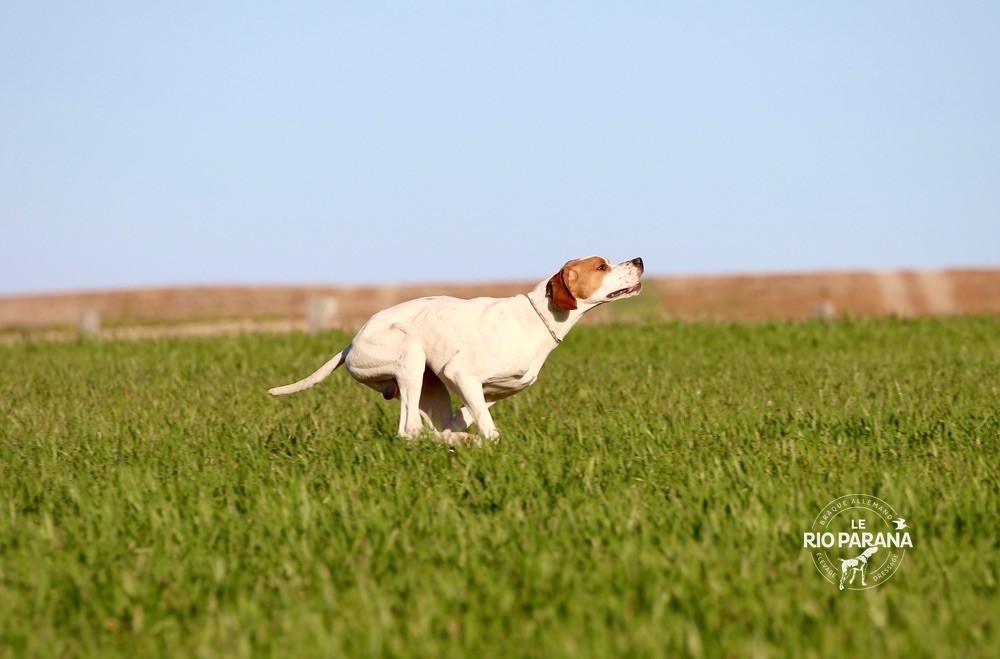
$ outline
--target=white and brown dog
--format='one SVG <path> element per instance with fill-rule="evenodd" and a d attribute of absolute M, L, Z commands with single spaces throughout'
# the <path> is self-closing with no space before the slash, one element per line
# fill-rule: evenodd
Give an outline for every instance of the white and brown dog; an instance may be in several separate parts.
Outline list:
<path fill-rule="evenodd" d="M 641 257 L 615 265 L 600 257 L 593 256 L 570 261 L 553 276 L 537 285 L 530 293 L 507 298 L 476 298 L 467 300 L 444 296 L 428 297 L 402 303 L 375 314 L 358 332 L 351 344 L 308 377 L 296 383 L 268 390 L 274 396 L 306 390 L 325 379 L 342 364 L 356 380 L 380 392 L 387 400 L 398 397 L 402 403 L 398 435 L 410 438 L 422 432 L 426 421 L 430 431 L 451 441 L 469 437 L 465 432 L 474 422 L 482 436 L 495 440 L 500 435 L 488 410 L 495 402 L 516 393 L 534 383 L 545 360 L 585 312 L 601 304 L 638 295 L 644 268 Z M 464 404 L 457 412 L 453 411 L 449 390 L 456 393 Z"/>

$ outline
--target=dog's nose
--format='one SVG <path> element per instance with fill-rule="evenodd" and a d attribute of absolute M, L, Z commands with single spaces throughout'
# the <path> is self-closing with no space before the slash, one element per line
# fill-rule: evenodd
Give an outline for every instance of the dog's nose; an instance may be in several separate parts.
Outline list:
<path fill-rule="evenodd" d="M 641 257 L 638 257 L 629 262 L 633 265 L 638 268 L 639 271 L 642 272 L 644 271 L 644 266 L 643 261 Z"/>

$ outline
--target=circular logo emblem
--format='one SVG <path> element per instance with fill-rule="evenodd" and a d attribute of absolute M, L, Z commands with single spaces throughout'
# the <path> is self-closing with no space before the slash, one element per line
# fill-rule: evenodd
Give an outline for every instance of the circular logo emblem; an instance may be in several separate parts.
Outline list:
<path fill-rule="evenodd" d="M 837 498 L 825 506 L 814 521 L 810 529 L 803 534 L 803 549 L 808 549 L 814 564 L 822 576 L 841 590 L 866 590 L 880 585 L 889 579 L 900 568 L 907 549 L 913 548 L 910 525 L 895 509 L 877 497 L 861 494 L 851 494 Z"/>

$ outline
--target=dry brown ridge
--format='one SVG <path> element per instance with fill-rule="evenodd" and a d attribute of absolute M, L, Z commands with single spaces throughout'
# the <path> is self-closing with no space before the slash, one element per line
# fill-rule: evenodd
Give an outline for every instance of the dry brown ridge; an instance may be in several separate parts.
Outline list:
<path fill-rule="evenodd" d="M 306 319 L 311 300 L 336 299 L 331 325 L 349 328 L 360 326 L 373 312 L 408 299 L 439 294 L 463 297 L 512 295 L 531 289 L 533 281 L 465 285 L 433 284 L 369 287 L 310 286 L 238 286 L 158 288 L 0 297 L 0 334 L 23 335 L 74 333 L 85 310 L 98 312 L 104 333 L 136 335 L 227 333 L 246 331 L 285 331 L 308 328 Z M 644 294 L 636 299 L 600 308 L 589 320 L 652 318 L 739 320 L 788 319 L 819 317 L 901 316 L 1000 313 L 1000 269 L 954 269 L 931 271 L 848 272 L 706 276 L 646 277 Z"/>

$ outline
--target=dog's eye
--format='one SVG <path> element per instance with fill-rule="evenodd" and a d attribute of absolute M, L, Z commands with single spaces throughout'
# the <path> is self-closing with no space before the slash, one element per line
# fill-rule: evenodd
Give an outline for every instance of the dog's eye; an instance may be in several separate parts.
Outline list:
<path fill-rule="evenodd" d="M 608 268 L 609 267 L 605 264 L 601 264 L 603 265 L 598 266 L 597 270 L 602 271 L 606 271 Z"/>

